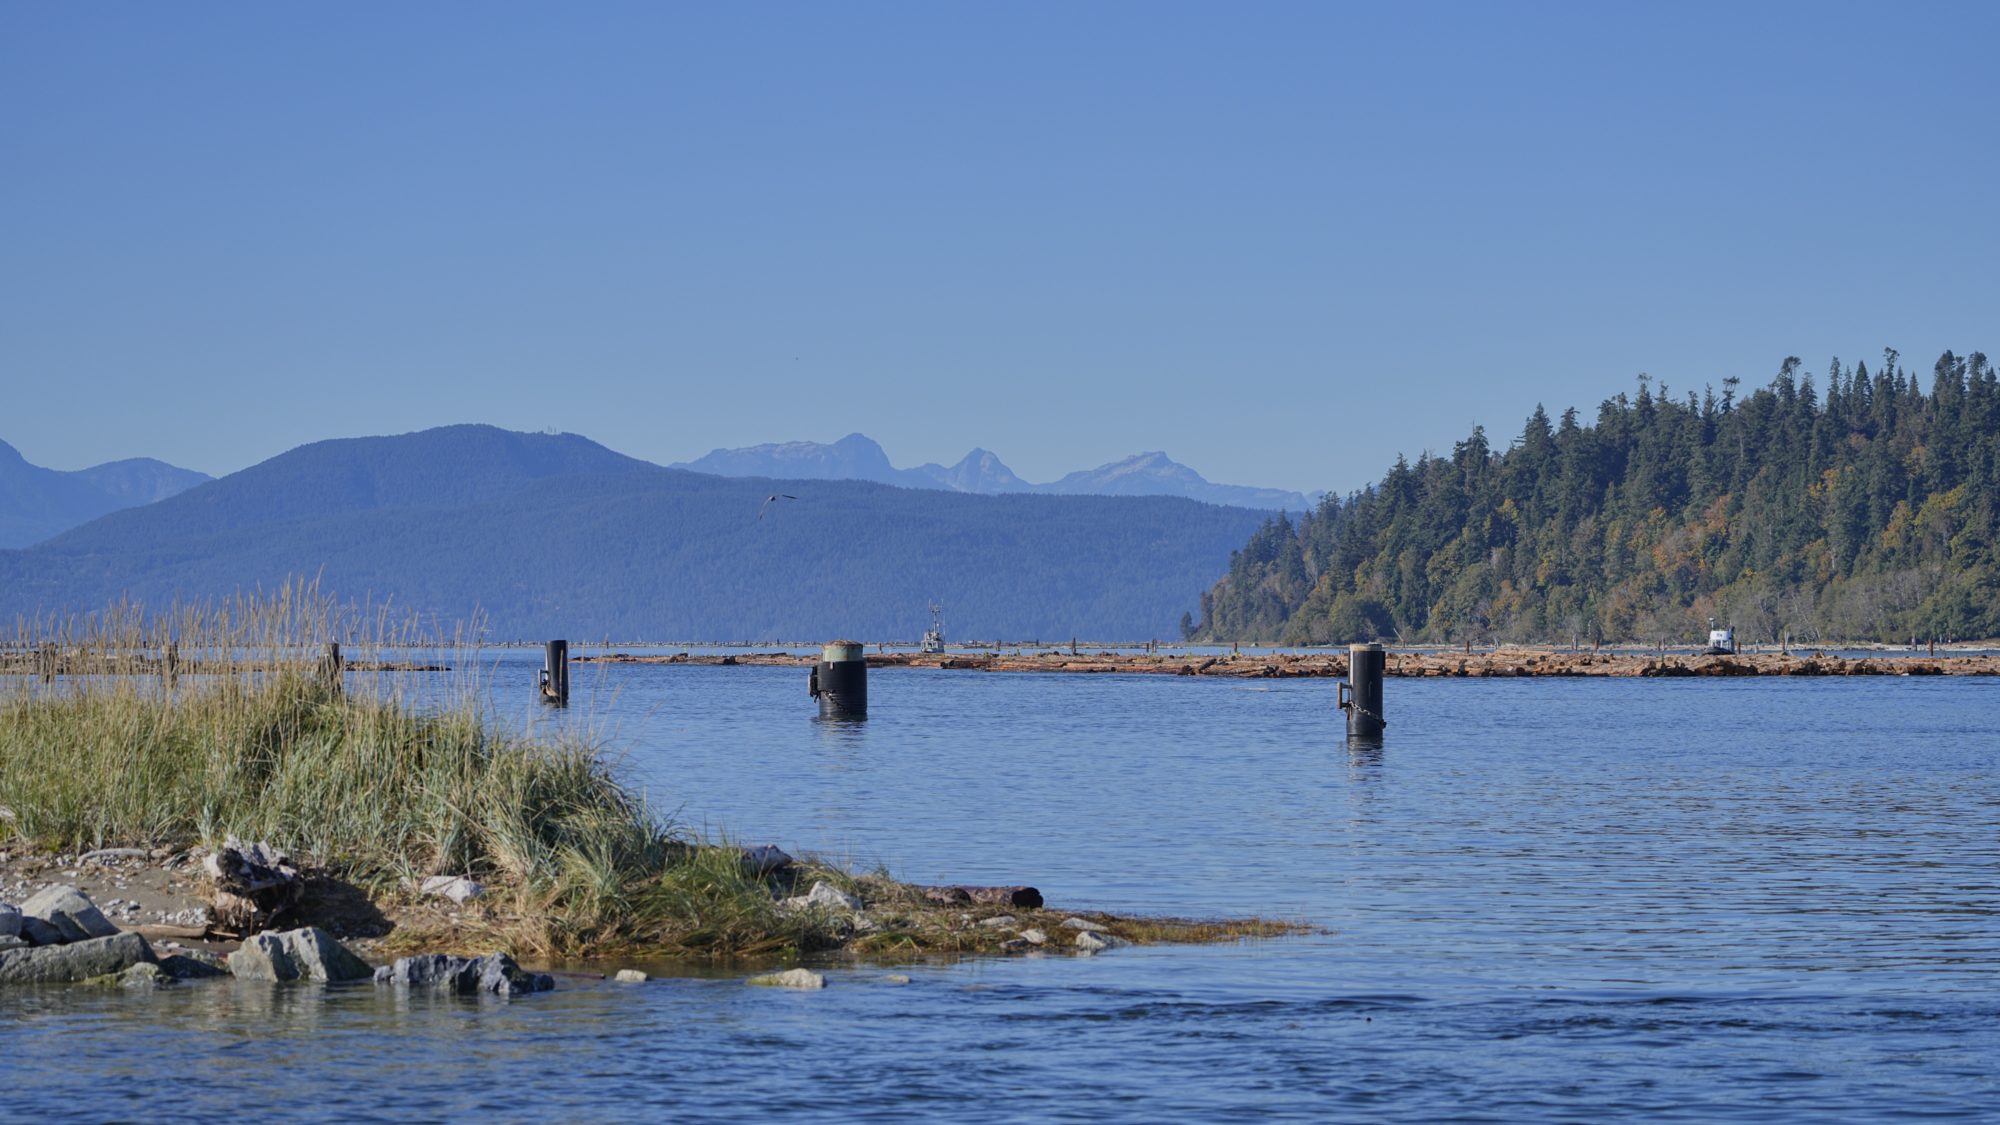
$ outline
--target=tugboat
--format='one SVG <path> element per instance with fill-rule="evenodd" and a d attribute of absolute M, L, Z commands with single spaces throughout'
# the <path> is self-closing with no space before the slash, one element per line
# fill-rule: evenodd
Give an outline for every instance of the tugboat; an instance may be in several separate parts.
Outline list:
<path fill-rule="evenodd" d="M 1706 655 L 1735 655 L 1738 651 L 1732 628 L 1717 628 L 1715 620 L 1711 617 Z"/>
<path fill-rule="evenodd" d="M 931 628 L 924 633 L 919 651 L 924 654 L 941 654 L 946 652 L 941 620 L 941 604 L 933 602 L 930 606 L 932 621 Z"/>

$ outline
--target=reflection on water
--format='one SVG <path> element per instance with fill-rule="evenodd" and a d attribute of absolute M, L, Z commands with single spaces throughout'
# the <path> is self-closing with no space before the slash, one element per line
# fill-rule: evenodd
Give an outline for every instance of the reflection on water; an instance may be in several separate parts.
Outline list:
<path fill-rule="evenodd" d="M 868 723 L 820 722 L 795 669 L 621 666 L 576 678 L 571 712 L 546 712 L 496 692 L 494 707 L 507 721 L 604 733 L 659 805 L 698 826 L 888 866 L 911 880 L 1037 884 L 1054 904 L 1199 915 L 1257 913 L 1315 921 L 1326 932 L 1267 944 L 921 965 L 898 987 L 878 968 L 836 968 L 823 994 L 745 989 L 726 968 L 634 987 L 564 980 L 556 993 L 506 1003 L 227 983 L 137 996 L 68 988 L 0 993 L 0 1110 L 134 1118 L 170 1090 L 174 1116 L 217 1117 L 255 1104 L 318 1120 L 764 1118 L 776 1114 L 976 1118 L 1600 1119 L 1615 1114 L 1700 1121 L 1984 1115 L 2000 1100 L 2000 793 L 1991 682 L 1958 680 L 1389 681 L 1390 730 L 1380 747 L 1348 744 L 1329 680 L 1245 686 L 1186 679 L 897 671 L 871 675 Z M 534 653 L 491 680 L 531 682 Z"/>

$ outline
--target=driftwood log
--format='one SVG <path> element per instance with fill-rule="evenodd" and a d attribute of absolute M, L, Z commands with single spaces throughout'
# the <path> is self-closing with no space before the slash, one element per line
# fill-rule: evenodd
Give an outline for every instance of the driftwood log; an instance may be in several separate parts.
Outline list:
<path fill-rule="evenodd" d="M 221 849 L 205 858 L 204 867 L 214 884 L 210 906 L 217 927 L 245 936 L 271 928 L 274 922 L 295 911 L 304 893 L 304 881 L 287 855 L 267 843 L 245 844 L 231 836 Z"/>
<path fill-rule="evenodd" d="M 941 905 L 981 904 L 1011 906 L 1032 909 L 1044 906 L 1043 896 L 1036 888 L 1029 886 L 982 886 L 950 885 L 946 886 L 925 886 L 920 888 L 929 901 Z"/>

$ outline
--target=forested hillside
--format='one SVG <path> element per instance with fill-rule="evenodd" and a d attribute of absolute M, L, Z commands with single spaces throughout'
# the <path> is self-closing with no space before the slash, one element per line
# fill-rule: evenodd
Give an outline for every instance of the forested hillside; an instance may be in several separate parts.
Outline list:
<path fill-rule="evenodd" d="M 1983 354 L 1941 356 L 1928 379 L 1907 373 L 1890 350 L 1876 369 L 1830 363 L 1822 391 L 1796 358 L 1787 359 L 1771 385 L 1739 398 L 1736 382 L 1679 396 L 1641 376 L 1636 394 L 1618 394 L 1588 422 L 1571 409 L 1552 421 L 1540 406 L 1503 451 L 1478 428 L 1446 456 L 1400 459 L 1378 483 L 1345 497 L 1330 497 L 1299 521 L 1271 519 L 1233 556 L 1228 575 L 1201 598 L 1201 636 L 1311 643 L 1386 638 L 1406 641 L 1593 640 L 1679 641 L 1698 637 L 1711 617 L 1735 625 L 1743 639 L 1941 640 L 2000 637 L 2000 562 L 1995 555 L 1995 502 L 2000 493 L 2000 384 Z"/>
<path fill-rule="evenodd" d="M 186 491 L 210 479 L 204 474 L 146 458 L 120 460 L 73 471 L 58 471 L 31 464 L 6 441 L 0 441 L 0 548 L 20 547 L 42 541 L 115 510 L 148 504 Z"/>

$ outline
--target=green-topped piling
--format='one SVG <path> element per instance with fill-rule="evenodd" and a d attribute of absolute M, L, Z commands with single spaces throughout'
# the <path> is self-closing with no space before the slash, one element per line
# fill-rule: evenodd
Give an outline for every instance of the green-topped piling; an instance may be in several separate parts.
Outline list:
<path fill-rule="evenodd" d="M 809 694 L 818 701 L 821 718 L 865 718 L 868 708 L 865 652 L 861 643 L 843 640 L 831 642 L 823 646 L 820 660 L 811 671 L 809 682 Z"/>

